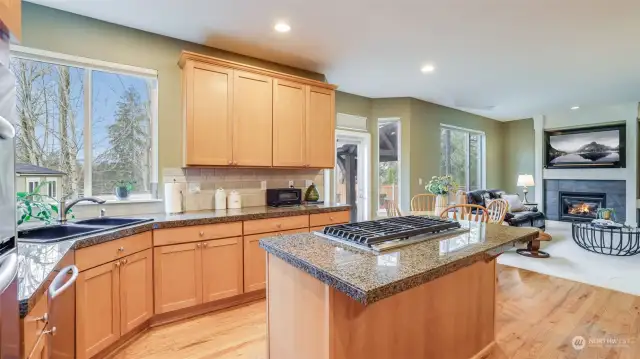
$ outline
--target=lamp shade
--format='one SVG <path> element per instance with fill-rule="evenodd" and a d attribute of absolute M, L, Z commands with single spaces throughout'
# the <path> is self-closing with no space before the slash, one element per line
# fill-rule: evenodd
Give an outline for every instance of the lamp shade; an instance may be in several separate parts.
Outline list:
<path fill-rule="evenodd" d="M 534 179 L 532 175 L 529 175 L 525 174 L 523 175 L 519 175 L 518 178 L 517 182 L 517 186 L 534 186 Z"/>

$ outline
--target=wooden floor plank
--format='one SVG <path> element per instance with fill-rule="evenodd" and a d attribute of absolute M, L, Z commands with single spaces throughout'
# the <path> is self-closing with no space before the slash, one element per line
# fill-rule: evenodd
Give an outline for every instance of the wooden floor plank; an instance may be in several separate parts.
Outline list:
<path fill-rule="evenodd" d="M 496 320 L 496 345 L 490 359 L 640 359 L 640 297 L 505 266 L 499 266 Z M 242 307 L 152 329 L 142 337 L 116 355 L 115 359 L 228 359 L 233 358 L 266 359 L 266 325 L 265 302 L 259 301 Z M 586 340 L 607 339 L 626 340 L 628 344 L 589 344 L 582 350 L 575 350 L 571 343 L 575 336 L 583 336 Z"/>

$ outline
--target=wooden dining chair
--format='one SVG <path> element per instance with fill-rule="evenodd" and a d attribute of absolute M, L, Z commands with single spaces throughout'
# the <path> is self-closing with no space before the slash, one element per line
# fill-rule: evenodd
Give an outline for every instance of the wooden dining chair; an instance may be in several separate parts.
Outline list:
<path fill-rule="evenodd" d="M 502 224 L 506 215 L 508 207 L 508 202 L 503 199 L 496 199 L 492 200 L 486 208 L 487 208 L 489 219 L 488 223 Z"/>
<path fill-rule="evenodd" d="M 394 200 L 385 200 L 384 206 L 388 217 L 397 217 L 402 216 L 396 201 Z"/>
<path fill-rule="evenodd" d="M 411 211 L 434 211 L 435 207 L 436 195 L 432 194 L 418 194 L 412 198 L 410 203 Z"/>
<path fill-rule="evenodd" d="M 465 204 L 461 205 L 453 205 L 445 209 L 441 214 L 441 218 L 452 218 L 455 220 L 465 220 L 477 222 L 483 222 L 487 223 L 489 219 L 488 210 L 484 207 L 479 205 L 471 204 Z M 449 216 L 450 213 L 454 213 L 452 217 Z M 460 214 L 460 218 L 458 218 L 458 213 Z"/>

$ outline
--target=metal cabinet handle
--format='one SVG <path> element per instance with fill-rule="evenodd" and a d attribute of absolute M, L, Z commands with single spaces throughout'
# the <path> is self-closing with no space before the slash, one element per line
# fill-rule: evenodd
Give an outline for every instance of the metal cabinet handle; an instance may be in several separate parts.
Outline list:
<path fill-rule="evenodd" d="M 49 299 L 53 300 L 67 289 L 74 284 L 79 274 L 78 268 L 74 265 L 70 265 L 60 270 L 51 283 L 48 289 L 48 293 Z M 71 277 L 64 283 L 65 278 L 70 272 Z"/>
<path fill-rule="evenodd" d="M 208 244 L 206 241 L 204 244 L 203 242 L 203 247 L 207 247 L 208 245 Z"/>
<path fill-rule="evenodd" d="M 117 261 L 114 263 L 115 267 L 120 267 L 121 263 L 121 261 Z"/>
<path fill-rule="evenodd" d="M 196 246 L 198 248 L 202 247 L 201 246 L 201 243 L 197 243 Z"/>
<path fill-rule="evenodd" d="M 278 223 L 276 225 L 277 228 L 281 228 L 282 226 L 282 224 Z"/>
<path fill-rule="evenodd" d="M 122 260 L 122 263 L 123 265 L 128 263 L 128 258 L 127 260 L 126 258 Z"/>
<path fill-rule="evenodd" d="M 51 336 L 55 336 L 57 332 L 57 328 L 55 326 L 53 327 L 49 330 L 43 331 L 42 333 L 46 335 L 46 334 L 50 334 Z"/>
<path fill-rule="evenodd" d="M 124 252 L 125 248 L 124 247 L 120 247 L 119 249 L 118 247 L 118 251 L 123 252 Z"/>
<path fill-rule="evenodd" d="M 230 165 L 233 165 L 233 161 L 228 161 L 229 166 Z"/>
<path fill-rule="evenodd" d="M 44 313 L 42 317 L 36 318 L 35 321 L 39 321 L 45 323 L 47 323 L 49 318 L 48 313 Z"/>
<path fill-rule="evenodd" d="M 199 234 L 201 237 L 204 236 L 204 231 L 200 231 Z"/>
<path fill-rule="evenodd" d="M 329 217 L 330 221 L 333 221 L 334 219 L 335 218 L 331 216 Z"/>

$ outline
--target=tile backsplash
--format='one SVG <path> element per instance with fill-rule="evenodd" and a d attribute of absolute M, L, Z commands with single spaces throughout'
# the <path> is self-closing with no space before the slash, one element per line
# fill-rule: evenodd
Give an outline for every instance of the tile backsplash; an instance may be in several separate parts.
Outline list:
<path fill-rule="evenodd" d="M 233 168 L 165 168 L 163 172 L 163 183 L 170 183 L 175 182 L 184 184 L 185 202 L 185 209 L 189 211 L 214 209 L 214 196 L 216 188 L 223 188 L 227 191 L 236 190 L 242 195 L 242 207 L 265 206 L 265 190 L 261 190 L 261 182 L 266 180 L 266 188 L 284 188 L 289 187 L 289 181 L 293 181 L 294 187 L 306 190 L 306 181 L 310 181 L 315 184 L 322 200 L 324 189 L 324 175 L 323 170 L 305 169 L 255 169 Z M 159 193 L 164 193 L 162 188 Z"/>

